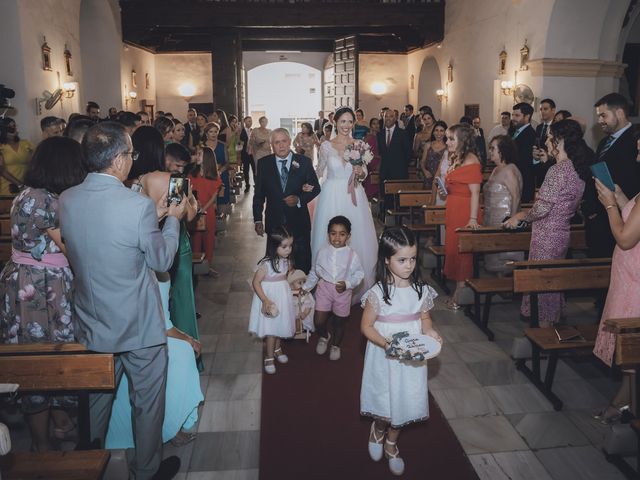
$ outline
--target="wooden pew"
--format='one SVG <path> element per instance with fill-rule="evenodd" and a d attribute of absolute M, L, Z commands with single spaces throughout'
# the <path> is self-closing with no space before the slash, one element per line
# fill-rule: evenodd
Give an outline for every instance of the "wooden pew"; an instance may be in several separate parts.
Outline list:
<path fill-rule="evenodd" d="M 14 198 L 15 200 L 15 195 L 0 195 L 0 214 L 9 214 L 13 203 Z"/>
<path fill-rule="evenodd" d="M 398 197 L 398 193 L 404 191 L 424 191 L 424 185 L 422 181 L 418 180 L 404 180 L 385 180 L 382 188 L 384 197 L 392 197 L 392 205 L 384 205 L 384 208 L 381 208 L 381 218 L 384 222 L 385 215 L 393 214 L 399 211 Z"/>
<path fill-rule="evenodd" d="M 11 232 L 11 226 L 10 215 L 8 214 L 0 214 L 0 236 L 10 236 Z"/>
<path fill-rule="evenodd" d="M 563 403 L 552 391 L 552 385 L 560 353 L 590 352 L 594 346 L 598 325 L 579 325 L 574 327 L 582 337 L 574 341 L 560 342 L 554 328 L 540 328 L 538 324 L 538 295 L 544 293 L 556 293 L 573 291 L 605 289 L 609 286 L 611 258 L 598 259 L 539 260 L 524 262 L 515 262 L 516 269 L 513 273 L 514 293 L 530 294 L 531 314 L 530 327 L 525 329 L 525 337 L 530 341 L 532 348 L 531 369 L 526 364 L 526 359 L 516 359 L 516 367 L 525 374 L 534 385 L 552 404 L 555 410 L 561 410 Z M 542 353 L 548 354 L 548 362 L 545 378 L 541 378 L 540 358 Z"/>
<path fill-rule="evenodd" d="M 4 478 L 91 479 L 98 479 L 102 476 L 110 454 L 104 450 L 87 450 L 90 446 L 89 391 L 114 390 L 115 386 L 113 354 L 89 352 L 83 345 L 76 343 L 37 343 L 33 344 L 0 344 L 0 383 L 19 383 L 19 393 L 44 392 L 57 392 L 74 395 L 78 395 L 78 439 L 77 452 L 55 452 L 46 454 L 38 453 L 18 453 L 10 454 L 2 458 L 2 473 Z M 59 465 L 49 469 L 48 465 L 58 460 Z"/>
<path fill-rule="evenodd" d="M 402 219 L 407 215 L 409 219 L 409 224 L 413 224 L 415 212 L 419 209 L 420 211 L 431 203 L 432 199 L 430 190 L 419 189 L 421 190 L 402 190 L 397 193 L 398 212 L 387 211 L 387 214 L 395 216 L 396 224 L 400 226 Z"/>
<path fill-rule="evenodd" d="M 528 252 L 531 240 L 531 231 L 518 232 L 495 227 L 481 227 L 476 230 L 468 229 L 462 229 L 458 231 L 458 248 L 460 253 L 473 253 L 473 278 L 466 279 L 466 283 L 474 293 L 474 307 L 473 312 L 466 308 L 466 312 L 474 322 L 487 336 L 488 340 L 494 340 L 494 335 L 488 326 L 492 297 L 497 294 L 513 292 L 513 279 L 509 277 L 492 277 L 480 278 L 480 258 L 485 254 L 517 251 Z M 570 250 L 582 250 L 586 249 L 585 231 L 581 225 L 571 226 L 570 237 Z M 484 303 L 481 314 L 481 298 L 484 294 Z"/>

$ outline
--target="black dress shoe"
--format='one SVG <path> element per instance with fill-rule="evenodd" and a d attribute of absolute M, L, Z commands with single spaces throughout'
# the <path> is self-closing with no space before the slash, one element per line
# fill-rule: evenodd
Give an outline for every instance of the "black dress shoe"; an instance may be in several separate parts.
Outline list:
<path fill-rule="evenodd" d="M 180 458 L 176 456 L 170 456 L 162 461 L 158 470 L 153 477 L 153 480 L 172 480 L 179 471 L 181 463 Z"/>
<path fill-rule="evenodd" d="M 197 312 L 196 313 L 196 319 L 200 319 L 202 317 L 201 313 Z"/>

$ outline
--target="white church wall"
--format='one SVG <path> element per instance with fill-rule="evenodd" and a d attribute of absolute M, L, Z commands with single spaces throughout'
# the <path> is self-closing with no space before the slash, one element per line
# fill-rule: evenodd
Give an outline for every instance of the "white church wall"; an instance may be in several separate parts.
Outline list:
<path fill-rule="evenodd" d="M 156 101 L 157 82 L 156 81 L 156 55 L 150 52 L 132 45 L 123 44 L 120 65 L 120 83 L 122 87 L 123 104 L 125 99 L 131 91 L 135 91 L 137 95 L 136 99 L 129 98 L 127 110 L 135 112 L 142 109 L 142 100 L 145 100 L 148 104 L 155 105 Z M 136 72 L 134 85 L 132 71 Z M 148 87 L 147 85 L 146 76 L 148 74 Z"/>
<path fill-rule="evenodd" d="M 358 107 L 363 109 L 367 119 L 378 115 L 382 107 L 387 106 L 393 109 L 398 109 L 401 113 L 408 100 L 408 89 L 407 54 L 359 54 L 359 103 Z M 382 95 L 374 93 L 374 84 L 380 84 L 384 86 L 385 91 Z"/>
<path fill-rule="evenodd" d="M 180 54 L 159 54 L 155 55 L 157 110 L 173 113 L 175 117 L 186 122 L 186 112 L 188 108 L 188 101 L 180 95 L 179 89 L 181 85 L 188 84 L 194 86 L 195 92 L 190 101 L 194 103 L 212 103 L 213 94 L 211 53 L 182 53 Z"/>

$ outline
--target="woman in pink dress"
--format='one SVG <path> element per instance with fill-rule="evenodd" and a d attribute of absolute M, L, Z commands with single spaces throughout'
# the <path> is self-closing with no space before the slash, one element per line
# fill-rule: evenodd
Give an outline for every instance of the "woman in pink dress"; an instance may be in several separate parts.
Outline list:
<path fill-rule="evenodd" d="M 612 259 L 610 285 L 593 353 L 608 366 L 612 366 L 616 340 L 615 334 L 603 330 L 604 320 L 615 318 L 631 318 L 640 316 L 640 305 L 637 294 L 640 284 L 640 203 L 637 196 L 629 201 L 617 185 L 614 193 L 597 180 L 595 180 L 599 199 L 606 209 L 610 225 L 616 244 Z M 628 371 L 624 373 L 622 385 L 609 406 L 595 416 L 604 423 L 611 423 L 620 417 L 621 408 L 631 403 L 631 391 L 632 375 Z M 638 148 L 640 151 L 640 140 L 638 140 Z M 637 157 L 640 162 L 640 152 Z"/>

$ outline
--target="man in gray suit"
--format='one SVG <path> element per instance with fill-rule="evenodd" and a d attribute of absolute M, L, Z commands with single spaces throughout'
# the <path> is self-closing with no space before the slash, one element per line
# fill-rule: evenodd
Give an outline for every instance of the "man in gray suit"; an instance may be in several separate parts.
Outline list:
<path fill-rule="evenodd" d="M 67 250 L 67 256 L 75 274 L 74 318 L 76 339 L 92 351 L 115 354 L 116 389 L 124 371 L 129 379 L 129 396 L 133 406 L 133 430 L 135 434 L 135 458 L 130 459 L 130 470 L 137 480 L 173 478 L 180 465 L 178 457 L 171 457 L 162 462 L 162 427 L 164 416 L 167 363 L 166 334 L 159 289 L 154 271 L 165 272 L 170 268 L 178 247 L 179 219 L 184 215 L 186 200 L 168 207 L 159 203 L 157 207 L 149 198 L 126 188 L 123 184 L 137 155 L 123 126 L 112 122 L 102 122 L 87 130 L 82 144 L 89 173 L 83 183 L 67 190 L 60 197 L 61 234 Z M 104 442 L 114 396 L 113 392 L 91 395 L 91 438 Z M 167 214 L 163 230 L 158 229 L 158 218 Z"/>

